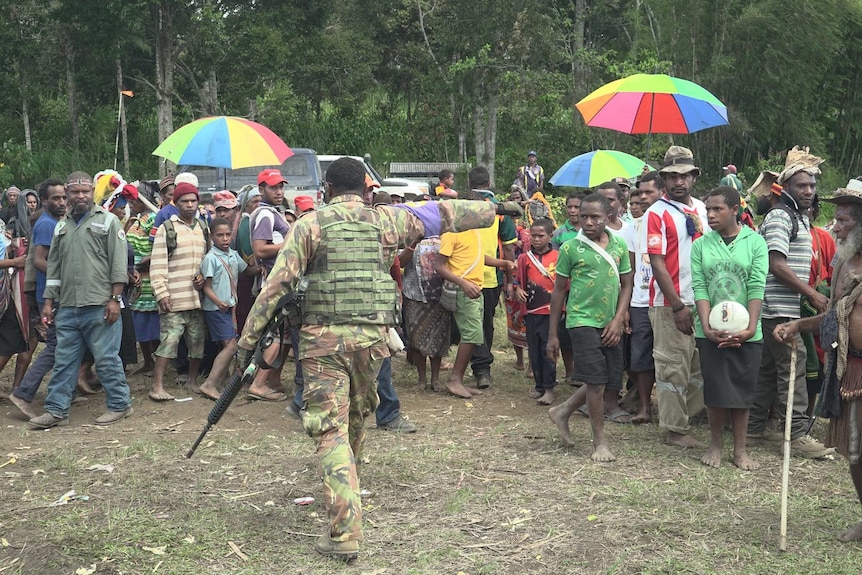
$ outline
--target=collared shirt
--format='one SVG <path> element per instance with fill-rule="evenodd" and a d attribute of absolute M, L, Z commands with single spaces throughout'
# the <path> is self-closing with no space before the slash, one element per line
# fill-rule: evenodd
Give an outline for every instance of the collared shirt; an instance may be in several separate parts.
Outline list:
<path fill-rule="evenodd" d="M 49 250 L 44 299 L 51 299 L 60 307 L 104 306 L 111 298 L 113 284 L 126 284 L 128 280 L 127 267 L 127 244 L 120 221 L 112 214 L 96 205 L 77 222 L 70 213 L 57 223 Z"/>
<path fill-rule="evenodd" d="M 213 246 L 204 258 L 201 267 L 201 273 L 205 279 L 212 278 L 212 289 L 217 298 L 231 307 L 236 306 L 236 290 L 238 275 L 244 271 L 248 266 L 235 250 L 228 248 L 227 252 Z M 220 308 L 206 296 L 203 302 L 203 310 L 208 311 L 216 311 Z"/>
<path fill-rule="evenodd" d="M 200 293 L 194 288 L 193 280 L 200 270 L 201 263 L 206 252 L 206 242 L 200 220 L 195 218 L 191 226 L 175 215 L 170 217 L 177 235 L 177 246 L 169 258 L 167 248 L 165 226 L 160 226 L 156 234 L 151 256 L 150 277 L 154 294 L 157 301 L 170 296 L 173 312 L 201 309 Z"/>
<path fill-rule="evenodd" d="M 554 249 L 559 250 L 562 244 L 578 235 L 579 229 L 575 228 L 567 219 L 563 224 L 554 231 L 551 238 L 551 244 Z"/>
<path fill-rule="evenodd" d="M 391 267 L 399 250 L 416 243 L 425 233 L 425 228 L 419 217 L 409 210 L 414 207 L 425 210 L 422 215 L 426 218 L 431 206 L 436 209 L 432 211 L 439 218 L 440 232 L 461 231 L 491 225 L 495 215 L 495 207 L 492 203 L 458 200 L 441 202 L 423 202 L 378 206 L 373 209 L 380 215 L 381 239 L 381 254 L 387 267 Z M 245 349 L 253 349 L 270 319 L 274 315 L 278 302 L 284 294 L 294 290 L 319 246 L 321 234 L 317 210 L 295 222 L 256 301 L 239 342 L 239 346 Z M 300 330 L 299 359 L 340 354 L 380 345 L 386 341 L 388 326 L 363 324 L 365 325 L 303 325 Z M 354 194 L 343 194 L 332 199 L 328 205 L 347 203 L 351 209 L 363 206 L 362 198 Z"/>
<path fill-rule="evenodd" d="M 528 195 L 543 187 L 544 179 L 544 172 L 542 167 L 538 164 L 522 166 L 521 170 L 520 178 L 524 183 L 524 187 Z"/>
<path fill-rule="evenodd" d="M 694 305 L 694 294 L 691 282 L 691 247 L 694 240 L 704 234 L 700 231 L 693 236 L 688 236 L 686 220 L 690 217 L 700 219 L 699 230 L 708 230 L 705 203 L 695 198 L 690 198 L 691 206 L 670 199 L 666 194 L 662 199 L 652 204 L 644 216 L 648 221 L 640 235 L 648 254 L 664 255 L 666 268 L 670 275 L 675 291 L 685 305 Z M 650 282 L 650 307 L 661 307 L 669 305 L 653 275 Z"/>
<path fill-rule="evenodd" d="M 766 241 L 768 252 L 777 252 L 784 256 L 788 266 L 801 282 L 807 285 L 810 277 L 812 253 L 812 240 L 807 216 L 797 214 L 798 222 L 797 237 L 791 242 L 792 226 L 791 216 L 784 209 L 773 209 L 765 216 L 760 228 L 760 233 Z M 781 283 L 773 274 L 769 273 L 767 277 L 762 313 L 762 318 L 800 318 L 800 294 Z"/>

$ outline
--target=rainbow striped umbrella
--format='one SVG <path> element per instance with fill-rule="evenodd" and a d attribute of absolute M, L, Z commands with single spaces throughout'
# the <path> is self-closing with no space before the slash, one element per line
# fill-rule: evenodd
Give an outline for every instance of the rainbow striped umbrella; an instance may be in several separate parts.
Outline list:
<path fill-rule="evenodd" d="M 576 107 L 582 115 L 587 126 L 605 128 L 629 134 L 650 134 L 655 133 L 686 134 L 709 128 L 728 124 L 727 109 L 717 98 L 704 88 L 692 82 L 662 74 L 637 74 L 608 83 L 577 102 Z"/>
<path fill-rule="evenodd" d="M 183 126 L 166 138 L 152 154 L 168 159 L 178 165 L 194 165 L 234 169 L 248 167 L 278 165 L 293 154 L 292 150 L 273 132 L 264 125 L 242 118 L 229 116 L 218 116 L 201 118 Z"/>
<path fill-rule="evenodd" d="M 567 186 L 588 188 L 597 186 L 616 177 L 632 178 L 641 174 L 644 166 L 643 160 L 623 152 L 608 150 L 597 150 L 574 157 L 565 163 L 548 181 L 555 186 Z"/>

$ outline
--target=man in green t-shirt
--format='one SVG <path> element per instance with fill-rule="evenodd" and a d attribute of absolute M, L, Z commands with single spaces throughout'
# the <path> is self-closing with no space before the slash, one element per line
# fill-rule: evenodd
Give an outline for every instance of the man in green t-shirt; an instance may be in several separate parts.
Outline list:
<path fill-rule="evenodd" d="M 573 445 L 568 424 L 569 417 L 582 405 L 587 404 L 592 432 L 594 449 L 590 459 L 601 462 L 610 462 L 615 460 L 603 436 L 604 396 L 605 384 L 622 380 L 623 366 L 623 351 L 620 343 L 633 286 L 633 274 L 627 245 L 623 239 L 606 230 L 606 225 L 611 213 L 610 202 L 603 196 L 593 193 L 582 200 L 580 208 L 581 232 L 561 246 L 556 268 L 556 278 L 551 300 L 549 334 L 547 349 L 549 357 L 556 358 L 560 350 L 558 327 L 565 294 L 568 288 L 569 295 L 566 307 L 566 323 L 573 349 L 577 349 L 579 359 L 575 363 L 575 380 L 584 383 L 566 402 L 549 410 L 550 419 L 556 424 L 565 443 Z"/>
<path fill-rule="evenodd" d="M 732 164 L 722 167 L 723 176 L 719 182 L 719 186 L 730 186 L 738 192 L 743 192 L 743 185 L 738 175 L 737 167 Z"/>

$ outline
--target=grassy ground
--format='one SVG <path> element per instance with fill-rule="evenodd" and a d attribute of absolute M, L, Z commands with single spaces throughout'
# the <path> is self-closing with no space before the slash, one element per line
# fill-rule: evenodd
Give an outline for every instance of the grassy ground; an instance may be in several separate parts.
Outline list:
<path fill-rule="evenodd" d="M 0 574 L 312 574 L 351 573 L 358 575 L 445 574 L 677 574 L 860 573 L 862 545 L 837 543 L 834 532 L 859 519 L 859 508 L 843 461 L 792 461 L 789 552 L 778 552 L 780 454 L 769 448 L 750 449 L 762 466 L 757 472 L 740 472 L 726 460 L 718 471 L 700 465 L 700 453 L 664 446 L 657 426 L 608 425 L 608 436 L 618 461 L 612 464 L 591 463 L 588 421 L 576 415 L 571 422 L 578 447 L 563 447 L 544 410 L 526 397 L 530 383 L 512 367 L 515 355 L 500 347 L 494 367 L 494 391 L 469 402 L 440 394 L 412 391 L 413 370 L 398 358 L 393 367 L 404 413 L 421 428 L 409 437 L 374 429 L 369 432 L 360 481 L 372 494 L 365 498 L 365 535 L 359 560 L 346 567 L 317 556 L 312 545 L 326 524 L 314 448 L 296 421 L 283 417 L 284 404 L 249 404 L 239 399 L 190 461 L 183 458 L 213 403 L 196 398 L 188 403 L 154 404 L 145 398 L 145 379 L 133 378 L 134 416 L 105 430 L 89 424 L 105 408 L 100 395 L 73 409 L 70 427 L 30 432 L 8 402 L 0 402 L 0 465 L 15 458 L 0 470 Z M 84 498 L 54 507 L 48 506 L 71 489 Z M 311 506 L 297 506 L 292 500 L 305 495 L 318 499 Z M 694 434 L 705 441 L 709 432 L 703 423 Z M 95 465 L 112 465 L 114 470 L 88 469 Z M 571 389 L 564 385 L 558 396 L 567 396 Z"/>

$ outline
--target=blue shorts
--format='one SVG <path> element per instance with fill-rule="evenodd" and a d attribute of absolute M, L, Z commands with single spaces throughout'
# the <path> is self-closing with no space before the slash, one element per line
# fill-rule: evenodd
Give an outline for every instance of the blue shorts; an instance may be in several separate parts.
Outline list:
<path fill-rule="evenodd" d="M 160 324 L 159 315 L 157 311 L 147 312 L 139 312 L 132 310 L 132 318 L 136 339 L 140 342 L 146 342 L 159 341 L 160 337 Z"/>
<path fill-rule="evenodd" d="M 237 337 L 233 322 L 232 308 L 224 311 L 219 310 L 215 311 L 205 311 L 205 318 L 207 327 L 211 341 L 218 342 L 229 341 Z"/>

